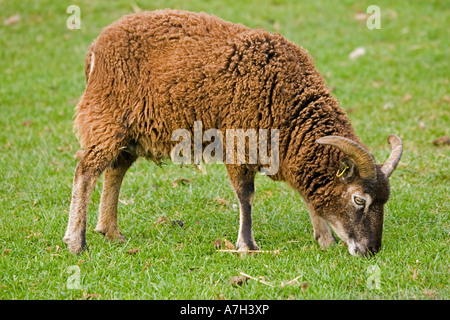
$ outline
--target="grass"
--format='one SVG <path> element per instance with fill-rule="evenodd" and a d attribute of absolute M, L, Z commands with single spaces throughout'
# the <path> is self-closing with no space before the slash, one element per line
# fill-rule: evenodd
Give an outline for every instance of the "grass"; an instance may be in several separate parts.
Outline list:
<path fill-rule="evenodd" d="M 448 17 L 450 6 L 446 1 L 403 2 L 399 1 L 273 1 L 189 1 L 173 0 L 135 1 L 140 8 L 149 10 L 168 7 L 213 13 L 227 20 L 279 32 L 308 50 L 315 59 L 317 66 L 349 115 L 356 131 L 381 163 L 389 154 L 388 135 L 396 132 L 404 141 L 404 153 L 401 163 L 391 178 L 392 197 L 387 204 L 382 251 L 373 259 L 353 258 L 342 243 L 324 252 L 314 240 L 307 211 L 299 196 L 286 185 L 258 176 L 254 213 L 254 230 L 256 241 L 263 250 L 280 250 L 279 254 L 263 254 L 240 257 L 226 253 L 218 253 L 212 243 L 218 238 L 236 241 L 238 227 L 237 202 L 222 164 L 209 166 L 207 175 L 170 164 L 160 167 L 140 159 L 129 171 L 121 191 L 119 226 L 129 241 L 123 244 L 112 243 L 92 231 L 96 222 L 101 186 L 99 181 L 89 209 L 87 239 L 90 251 L 78 256 L 71 256 L 62 240 L 67 222 L 77 142 L 72 132 L 73 109 L 84 88 L 84 58 L 89 44 L 105 26 L 133 9 L 129 1 L 0 1 L 2 11 L 0 15 L 0 148 L 0 299 L 449 299 L 450 226 L 449 207 L 449 146 L 434 146 L 432 140 L 450 135 Z M 355 13 L 364 12 L 371 3 L 381 7 L 381 29 L 369 30 L 364 22 L 354 19 Z M 66 28 L 67 9 L 73 3 L 81 8 L 82 29 L 71 31 Z M 252 280 L 240 287 L 231 286 L 230 279 L 241 272 L 257 277 L 263 276 L 273 287 Z M 347 55 L 357 47 L 366 47 L 366 55 L 351 61 Z M 379 286 L 371 287 L 373 265 L 379 268 Z M 20 14 L 20 22 L 10 25 L 2 22 L 15 14 Z M 80 289 L 70 289 L 71 280 L 79 272 Z M 303 285 L 281 285 L 298 276 Z M 172 183 L 181 177 L 190 181 L 175 187 Z M 172 226 L 172 220 L 182 220 L 185 227 Z M 168 217 L 169 223 L 154 224 L 162 216 Z M 140 249 L 131 255 L 130 249 Z"/>

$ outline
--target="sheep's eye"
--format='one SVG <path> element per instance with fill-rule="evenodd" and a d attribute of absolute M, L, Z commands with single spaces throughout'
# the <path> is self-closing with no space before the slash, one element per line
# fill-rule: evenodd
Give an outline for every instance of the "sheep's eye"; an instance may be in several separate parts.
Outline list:
<path fill-rule="evenodd" d="M 364 206 L 365 206 L 366 201 L 362 198 L 355 196 L 354 197 L 354 201 L 357 205 Z"/>

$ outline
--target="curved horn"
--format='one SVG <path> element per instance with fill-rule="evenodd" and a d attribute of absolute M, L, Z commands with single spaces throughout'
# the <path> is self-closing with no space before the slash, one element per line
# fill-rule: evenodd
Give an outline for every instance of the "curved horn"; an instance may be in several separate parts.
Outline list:
<path fill-rule="evenodd" d="M 403 145 L 401 140 L 398 136 L 394 135 L 390 135 L 388 138 L 388 142 L 390 143 L 391 147 L 391 154 L 383 165 L 382 164 L 381 171 L 389 178 L 393 172 L 396 168 L 400 160 L 402 153 L 403 149 Z"/>
<path fill-rule="evenodd" d="M 319 138 L 316 142 L 322 144 L 330 145 L 334 146 L 343 152 L 353 160 L 356 164 L 358 166 L 360 177 L 364 179 L 372 179 L 376 180 L 376 165 L 373 156 L 365 149 L 357 143 L 347 138 L 342 137 L 338 136 L 327 136 Z"/>

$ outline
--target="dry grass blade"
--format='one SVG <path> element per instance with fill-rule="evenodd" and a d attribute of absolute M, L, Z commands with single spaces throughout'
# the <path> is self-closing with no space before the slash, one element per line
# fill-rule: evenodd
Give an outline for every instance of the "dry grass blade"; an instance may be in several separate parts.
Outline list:
<path fill-rule="evenodd" d="M 215 200 L 221 204 L 230 205 L 230 202 L 222 198 L 218 197 L 217 196 Z"/>
<path fill-rule="evenodd" d="M 235 246 L 229 241 L 230 240 L 224 239 L 224 244 L 226 249 L 231 251 L 235 250 Z"/>
<path fill-rule="evenodd" d="M 216 250 L 216 252 L 221 252 L 238 253 L 268 253 L 277 254 L 281 251 L 279 250 L 270 251 L 264 250 L 240 250 L 232 249 L 228 249 L 226 250 Z"/>
<path fill-rule="evenodd" d="M 285 283 L 290 285 L 293 284 L 299 284 L 298 279 L 302 277 L 301 275 Z"/>
<path fill-rule="evenodd" d="M 306 290 L 306 289 L 309 285 L 309 283 L 305 281 L 305 282 L 302 283 L 301 287 L 303 294 Z"/>
<path fill-rule="evenodd" d="M 159 218 L 158 218 L 156 222 L 153 224 L 158 225 L 164 223 L 168 223 L 169 221 L 169 219 L 167 217 L 163 216 Z"/>
<path fill-rule="evenodd" d="M 433 143 L 435 146 L 446 145 L 450 145 L 450 138 L 446 136 L 443 136 L 433 141 Z"/>
<path fill-rule="evenodd" d="M 241 286 L 245 284 L 246 284 L 248 278 L 243 276 L 235 276 L 230 279 L 231 284 L 234 286 Z"/>
<path fill-rule="evenodd" d="M 240 272 L 240 275 L 246 278 L 254 280 L 263 284 L 271 287 L 275 287 L 275 286 L 268 282 L 267 282 L 263 276 L 261 276 L 257 278 L 253 277 L 242 272 Z M 299 279 L 303 276 L 301 275 L 289 281 L 285 282 L 281 282 L 281 286 L 279 287 L 283 288 L 287 285 L 300 285 L 299 281 L 297 280 Z M 302 291 L 304 291 L 308 285 L 308 283 L 307 282 L 303 282 L 301 286 L 302 286 Z M 237 279 L 239 277 L 233 277 Z"/>
<path fill-rule="evenodd" d="M 9 26 L 17 23 L 20 22 L 20 15 L 18 14 L 14 14 L 16 15 L 11 16 L 5 20 L 4 19 L 4 23 L 2 23 L 6 26 Z"/>
<path fill-rule="evenodd" d="M 241 275 L 247 278 L 254 280 L 263 284 L 266 285 L 271 286 L 269 287 L 274 287 L 273 285 L 265 281 L 265 280 L 260 277 L 259 278 L 255 278 L 242 272 L 240 272 Z"/>

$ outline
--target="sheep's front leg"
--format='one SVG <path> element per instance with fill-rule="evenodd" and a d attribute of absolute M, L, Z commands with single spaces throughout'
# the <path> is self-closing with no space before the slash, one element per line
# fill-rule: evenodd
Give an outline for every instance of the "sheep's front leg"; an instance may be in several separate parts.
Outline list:
<path fill-rule="evenodd" d="M 252 229 L 252 225 L 251 208 L 254 196 L 254 182 L 255 172 L 248 169 L 244 166 L 233 166 L 229 165 L 227 168 L 231 182 L 239 201 L 240 215 L 240 224 L 236 248 L 238 250 L 244 251 L 251 250 L 259 250 L 259 249 L 254 239 Z"/>
<path fill-rule="evenodd" d="M 126 152 L 121 152 L 115 162 L 104 171 L 103 185 L 98 222 L 95 231 L 99 232 L 106 236 L 110 240 L 115 241 L 124 242 L 125 238 L 119 230 L 117 222 L 117 214 L 119 195 L 122 182 L 127 171 L 137 158 L 136 156 Z"/>
<path fill-rule="evenodd" d="M 325 249 L 336 243 L 336 241 L 326 220 L 319 216 L 312 207 L 311 205 L 307 205 L 311 220 L 314 230 L 314 237 L 318 242 L 321 248 Z"/>

